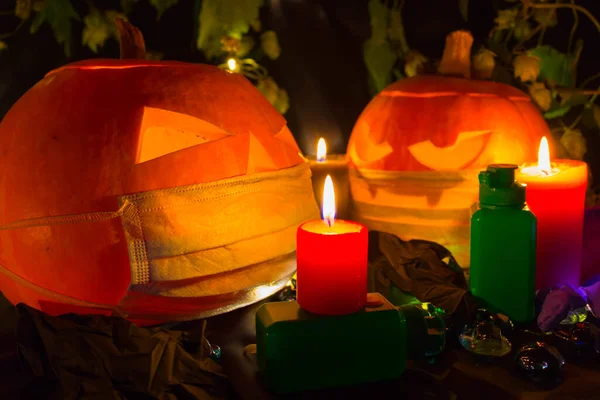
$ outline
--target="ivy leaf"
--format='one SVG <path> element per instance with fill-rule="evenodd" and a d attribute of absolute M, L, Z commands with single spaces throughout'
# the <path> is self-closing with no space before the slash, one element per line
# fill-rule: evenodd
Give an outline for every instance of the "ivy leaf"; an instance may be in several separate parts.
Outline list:
<path fill-rule="evenodd" d="M 371 0 L 368 5 L 370 17 L 371 29 L 371 38 L 366 41 L 363 48 L 363 56 L 369 75 L 372 94 L 376 94 L 391 83 L 392 71 L 397 59 L 396 53 L 393 50 L 391 45 L 387 40 L 388 22 L 390 15 L 389 10 L 378 0 Z"/>
<path fill-rule="evenodd" d="M 540 79 L 549 81 L 554 85 L 565 87 L 573 87 L 575 83 L 575 78 L 573 69 L 574 61 L 573 57 L 559 51 L 548 45 L 540 46 L 533 49 L 529 50 L 529 54 L 540 58 Z"/>
<path fill-rule="evenodd" d="M 577 160 L 582 160 L 587 150 L 586 141 L 579 129 L 571 129 L 567 128 L 561 138 L 560 142 L 571 158 Z"/>
<path fill-rule="evenodd" d="M 410 50 L 406 39 L 405 34 L 401 12 L 395 9 L 390 12 L 390 23 L 389 36 L 390 40 L 398 42 L 402 56 L 406 56 Z M 385 18 L 381 23 L 385 24 Z M 379 24 L 379 21 L 374 22 Z M 370 22 L 373 24 L 373 21 Z M 387 12 L 387 8 L 385 11 Z"/>
<path fill-rule="evenodd" d="M 543 113 L 543 117 L 548 120 L 561 117 L 567 114 L 570 109 L 570 105 L 569 107 L 563 106 L 556 106 L 555 108 L 554 104 L 551 104 L 550 110 Z"/>
<path fill-rule="evenodd" d="M 458 0 L 459 6 L 459 8 L 461 15 L 465 21 L 468 21 L 469 1 L 470 0 Z"/>
<path fill-rule="evenodd" d="M 165 11 L 170 8 L 177 4 L 179 0 L 150 0 L 151 5 L 157 10 L 157 18 L 160 19 Z"/>
<path fill-rule="evenodd" d="M 472 67 L 477 78 L 480 79 L 487 79 L 491 78 L 496 64 L 495 59 L 496 55 L 490 50 L 485 48 L 481 48 L 472 58 Z"/>
<path fill-rule="evenodd" d="M 542 82 L 533 82 L 529 87 L 529 94 L 542 110 L 546 111 L 550 109 L 552 99 L 551 93 Z"/>
<path fill-rule="evenodd" d="M 424 65 L 428 60 L 424 55 L 417 51 L 411 50 L 407 55 L 405 61 L 404 71 L 406 76 L 410 77 L 418 75 L 423 73 L 424 69 Z"/>
<path fill-rule="evenodd" d="M 45 2 L 43 7 L 35 16 L 30 28 L 30 33 L 35 33 L 45 21 L 49 23 L 53 31 L 57 43 L 64 45 L 65 54 L 70 58 L 71 52 L 71 42 L 72 38 L 71 31 L 71 20 L 80 20 L 79 16 L 73 8 L 69 0 L 54 0 Z"/>
<path fill-rule="evenodd" d="M 115 25 L 110 21 L 108 21 L 105 15 L 101 14 L 96 8 L 92 8 L 88 15 L 84 16 L 84 27 L 82 33 L 82 44 L 88 46 L 96 54 L 98 50 L 98 47 L 102 47 L 107 39 L 111 36 L 111 25 Z"/>
<path fill-rule="evenodd" d="M 526 40 L 530 36 L 532 32 L 532 28 L 527 20 L 520 20 L 516 23 L 514 31 L 514 35 L 517 40 Z"/>
<path fill-rule="evenodd" d="M 514 76 L 519 79 L 523 82 L 531 81 L 535 81 L 540 73 L 540 58 L 535 56 L 520 55 L 515 58 L 513 62 L 514 70 Z"/>
<path fill-rule="evenodd" d="M 261 35 L 261 47 L 264 52 L 270 59 L 274 60 L 278 58 L 281 53 L 281 49 L 278 42 L 278 38 L 276 33 L 272 30 L 268 30 Z"/>
<path fill-rule="evenodd" d="M 264 4 L 264 0 L 203 0 L 201 10 L 199 16 L 199 31 L 197 41 L 197 48 L 203 51 L 209 59 L 218 56 L 222 51 L 220 45 L 220 38 L 229 36 L 240 39 L 249 31 L 250 26 L 259 16 L 259 9 Z"/>
<path fill-rule="evenodd" d="M 375 93 L 371 94 L 375 94 L 379 92 L 391 83 L 391 76 L 392 70 L 396 62 L 397 57 L 390 44 L 386 41 L 378 43 L 372 38 L 365 43 L 363 50 L 363 54 L 366 66 L 373 84 L 374 85 L 372 89 Z"/>
<path fill-rule="evenodd" d="M 388 8 L 384 6 L 380 0 L 371 0 L 368 5 L 369 15 L 370 15 L 371 33 L 371 39 L 376 43 L 380 43 L 385 41 L 387 36 L 388 26 L 388 20 L 390 16 Z"/>
<path fill-rule="evenodd" d="M 126 14 L 113 10 L 107 10 L 102 13 L 94 7 L 92 7 L 89 13 L 84 18 L 84 27 L 82 33 L 82 44 L 87 46 L 95 53 L 97 53 L 99 47 L 103 46 L 107 39 L 111 38 L 118 39 L 118 34 L 115 22 L 115 18 L 121 18 L 127 20 Z"/>

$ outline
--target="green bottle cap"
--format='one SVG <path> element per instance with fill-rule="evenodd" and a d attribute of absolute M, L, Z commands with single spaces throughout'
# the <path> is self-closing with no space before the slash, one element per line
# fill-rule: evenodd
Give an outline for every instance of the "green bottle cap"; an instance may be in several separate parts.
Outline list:
<path fill-rule="evenodd" d="M 479 200 L 482 205 L 493 206 L 521 206 L 525 204 L 526 194 L 526 187 L 527 186 L 515 181 L 515 171 L 519 166 L 511 164 L 493 164 L 488 166 L 487 170 L 479 173 L 480 190 L 479 193 Z"/>

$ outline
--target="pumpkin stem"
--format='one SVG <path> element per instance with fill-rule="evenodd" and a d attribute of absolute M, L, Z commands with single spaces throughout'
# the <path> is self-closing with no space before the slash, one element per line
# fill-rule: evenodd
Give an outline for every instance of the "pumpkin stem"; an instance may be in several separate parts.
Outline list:
<path fill-rule="evenodd" d="M 118 33 L 120 46 L 120 59 L 146 59 L 145 43 L 141 31 L 136 27 L 121 17 L 115 17 L 114 21 L 116 25 Z"/>
<path fill-rule="evenodd" d="M 452 76 L 457 76 L 467 78 L 471 78 L 471 49 L 473 42 L 473 37 L 469 31 L 459 30 L 451 33 L 446 37 L 446 41 L 442 59 L 438 68 L 438 73 L 443 75 Z"/>

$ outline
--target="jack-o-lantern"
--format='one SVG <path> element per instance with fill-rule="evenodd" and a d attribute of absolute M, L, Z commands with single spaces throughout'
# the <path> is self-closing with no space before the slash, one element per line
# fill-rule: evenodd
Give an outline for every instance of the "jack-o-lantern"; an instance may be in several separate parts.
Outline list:
<path fill-rule="evenodd" d="M 170 320 L 184 320 L 215 314 L 264 298 L 284 286 L 295 270 L 295 237 L 298 224 L 319 214 L 313 195 L 309 170 L 283 118 L 243 76 L 205 65 L 137 60 L 90 60 L 70 64 L 49 73 L 13 106 L 0 125 L 0 290 L 13 303 L 23 302 L 53 315 L 67 312 L 120 314 L 144 324 Z"/>
<path fill-rule="evenodd" d="M 388 231 L 407 239 L 422 239 L 435 241 L 448 247 L 464 267 L 468 266 L 469 223 L 471 206 L 477 201 L 477 172 L 492 163 L 521 163 L 535 158 L 537 147 L 542 136 L 550 136 L 547 125 L 528 95 L 511 86 L 489 81 L 470 79 L 470 55 L 473 39 L 469 32 L 457 31 L 447 37 L 446 46 L 438 71 L 439 75 L 414 77 L 401 80 L 388 86 L 369 103 L 359 117 L 352 132 L 348 147 L 351 169 L 351 188 L 355 206 L 356 218 L 364 222 L 372 229 Z"/>

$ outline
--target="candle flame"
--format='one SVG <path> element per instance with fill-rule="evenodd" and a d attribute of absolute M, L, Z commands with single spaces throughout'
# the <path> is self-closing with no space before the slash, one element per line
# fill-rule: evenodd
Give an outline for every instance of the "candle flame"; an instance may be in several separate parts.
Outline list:
<path fill-rule="evenodd" d="M 323 218 L 328 226 L 333 226 L 336 212 L 335 207 L 335 195 L 333 183 L 330 175 L 327 175 L 324 185 L 322 210 L 323 212 Z"/>
<path fill-rule="evenodd" d="M 228 69 L 232 72 L 236 71 L 237 67 L 237 63 L 235 59 L 233 58 L 229 58 L 227 61 L 227 65 Z"/>
<path fill-rule="evenodd" d="M 321 162 L 326 160 L 327 147 L 324 138 L 320 138 L 318 141 L 317 148 L 317 161 Z"/>
<path fill-rule="evenodd" d="M 549 151 L 548 139 L 544 136 L 541 140 L 539 148 L 538 157 L 538 167 L 542 172 L 546 174 L 550 174 L 552 170 L 551 167 Z"/>

